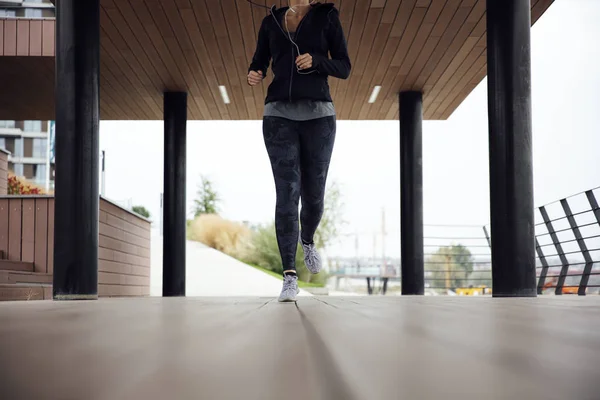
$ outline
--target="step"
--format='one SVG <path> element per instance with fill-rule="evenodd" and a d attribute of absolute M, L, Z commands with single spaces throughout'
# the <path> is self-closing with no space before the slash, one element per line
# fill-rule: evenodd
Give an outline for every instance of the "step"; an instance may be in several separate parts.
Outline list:
<path fill-rule="evenodd" d="M 33 283 L 36 284 L 52 284 L 53 278 L 52 274 L 40 273 L 28 272 L 5 270 L 0 270 L 0 283 L 7 284 Z"/>
<path fill-rule="evenodd" d="M 52 300 L 52 285 L 28 284 L 0 284 L 0 301 L 47 300 Z"/>
<path fill-rule="evenodd" d="M 22 271 L 25 272 L 34 272 L 34 265 L 32 262 L 14 261 L 0 259 L 0 270 Z"/>

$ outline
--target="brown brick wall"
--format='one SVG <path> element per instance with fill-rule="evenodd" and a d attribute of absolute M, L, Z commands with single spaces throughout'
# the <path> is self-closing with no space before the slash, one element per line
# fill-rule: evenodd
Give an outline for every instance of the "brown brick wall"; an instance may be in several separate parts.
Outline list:
<path fill-rule="evenodd" d="M 115 296 L 148 296 L 150 291 L 150 222 L 143 219 L 103 199 L 100 199 L 99 246 L 99 260 L 98 293 L 100 297 Z M 53 270 L 54 220 L 54 198 L 50 197 L 9 196 L 0 199 L 0 250 L 9 260 L 34 262 L 35 272 L 52 274 Z"/>
<path fill-rule="evenodd" d="M 0 195 L 6 195 L 7 193 L 7 184 L 8 164 L 8 154 L 1 149 L 0 150 Z"/>

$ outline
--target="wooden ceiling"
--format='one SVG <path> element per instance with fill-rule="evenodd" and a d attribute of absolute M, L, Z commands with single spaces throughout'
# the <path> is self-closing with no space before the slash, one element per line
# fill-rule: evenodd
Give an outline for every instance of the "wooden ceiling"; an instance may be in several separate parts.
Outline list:
<path fill-rule="evenodd" d="M 247 69 L 255 48 L 257 32 L 268 10 L 250 5 L 246 0 L 101 0 L 101 118 L 105 120 L 162 120 L 162 93 L 167 90 L 184 90 L 189 92 L 188 119 L 241 120 L 262 118 L 263 104 L 270 75 L 261 86 L 251 88 L 246 83 Z M 485 0 L 335 0 L 346 36 L 353 67 L 350 79 L 343 81 L 332 78 L 330 84 L 339 119 L 364 120 L 398 119 L 397 92 L 405 90 L 420 90 L 424 92 L 424 118 L 431 120 L 447 119 L 486 74 Z M 30 43 L 38 38 L 44 43 L 49 39 L 37 29 L 13 26 L 10 20 L 0 22 L 0 75 L 10 76 L 16 91 L 0 92 L 0 119 L 54 119 L 53 63 L 38 55 L 18 56 L 17 51 L 25 41 L 20 35 L 26 35 Z M 553 0 L 531 0 L 533 24 L 551 4 Z M 381 85 L 382 89 L 376 102 L 370 105 L 367 101 L 375 85 Z M 253 0 L 260 4 L 281 6 L 287 4 L 287 0 Z M 223 104 L 218 85 L 227 87 L 231 103 Z"/>

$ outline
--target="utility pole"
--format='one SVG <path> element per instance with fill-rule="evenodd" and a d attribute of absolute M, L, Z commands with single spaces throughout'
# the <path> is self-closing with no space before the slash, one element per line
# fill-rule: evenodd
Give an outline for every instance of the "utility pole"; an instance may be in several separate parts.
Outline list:
<path fill-rule="evenodd" d="M 101 194 L 104 198 L 105 196 L 105 152 L 106 151 L 102 150 L 101 170 Z"/>
<path fill-rule="evenodd" d="M 382 237 L 382 256 L 381 271 L 381 275 L 385 275 L 387 267 L 385 249 L 386 232 L 385 225 L 385 208 L 382 207 L 382 214 L 381 225 L 382 233 L 381 231 Z"/>

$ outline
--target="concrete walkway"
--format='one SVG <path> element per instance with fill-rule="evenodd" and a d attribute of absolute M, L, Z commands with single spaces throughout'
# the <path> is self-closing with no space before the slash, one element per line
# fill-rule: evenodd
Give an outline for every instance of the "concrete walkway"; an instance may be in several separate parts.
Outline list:
<path fill-rule="evenodd" d="M 281 281 L 261 271 L 251 267 L 237 260 L 198 242 L 186 241 L 186 296 L 211 296 L 224 297 L 228 296 L 265 297 L 277 297 L 281 290 L 282 285 Z M 151 245 L 151 296 L 162 296 L 162 237 L 154 230 Z M 312 296 L 308 293 L 301 290 L 300 296 Z"/>

